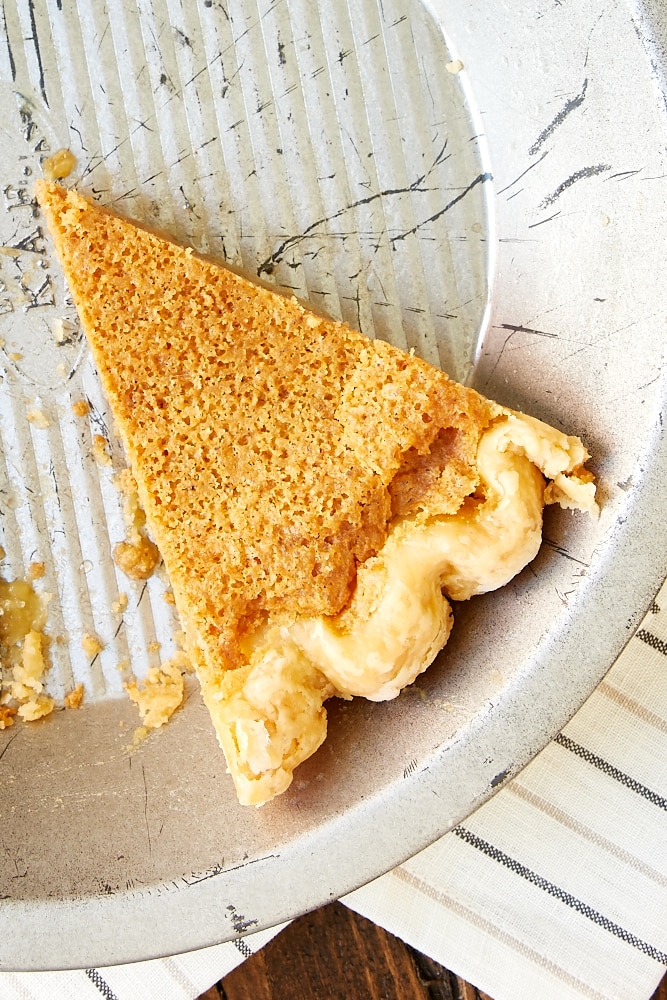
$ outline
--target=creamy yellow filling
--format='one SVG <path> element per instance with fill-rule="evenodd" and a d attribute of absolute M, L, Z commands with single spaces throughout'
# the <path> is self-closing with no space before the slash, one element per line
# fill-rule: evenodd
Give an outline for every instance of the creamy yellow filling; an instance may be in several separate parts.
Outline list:
<path fill-rule="evenodd" d="M 581 442 L 535 419 L 498 407 L 495 420 L 480 441 L 477 462 L 480 477 L 479 498 L 469 498 L 456 515 L 435 518 L 429 523 L 416 524 L 409 518 L 394 522 L 381 552 L 360 566 L 355 594 L 343 617 L 302 619 L 270 626 L 252 640 L 248 665 L 225 676 L 219 684 L 203 688 L 242 804 L 262 804 L 290 784 L 294 768 L 320 745 L 326 734 L 325 700 L 333 695 L 348 697 L 360 695 L 372 700 L 392 699 L 427 668 L 449 637 L 452 621 L 448 598 L 462 600 L 503 586 L 536 556 L 541 540 L 543 507 L 546 501 L 596 512 L 595 487 L 581 467 L 588 456 Z"/>

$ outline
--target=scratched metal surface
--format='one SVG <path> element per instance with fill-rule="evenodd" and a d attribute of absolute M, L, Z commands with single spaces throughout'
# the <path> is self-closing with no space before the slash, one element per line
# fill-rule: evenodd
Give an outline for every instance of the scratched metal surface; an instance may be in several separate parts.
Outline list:
<path fill-rule="evenodd" d="M 50 592 L 51 691 L 58 700 L 76 680 L 86 684 L 86 706 L 0 735 L 0 967 L 30 969 L 86 966 L 147 958 L 211 944 L 288 918 L 369 880 L 435 839 L 516 771 L 571 716 L 622 647 L 637 612 L 649 603 L 666 569 L 664 482 L 665 302 L 658 285 L 666 230 L 664 19 L 658 4 L 595 0 L 580 11 L 538 0 L 523 4 L 413 0 L 325 2 L 64 0 L 57 4 L 4 0 L 0 5 L 0 504 L 3 577 L 23 576 L 31 560 L 47 565 L 40 587 Z M 535 564 L 504 591 L 460 607 L 448 650 L 415 688 L 388 705 L 334 703 L 326 746 L 302 768 L 292 790 L 269 808 L 247 811 L 237 806 L 197 691 L 165 729 L 130 752 L 136 716 L 123 691 L 118 664 L 127 660 L 138 676 L 173 649 L 174 622 L 158 575 L 140 587 L 121 577 L 108 553 L 125 532 L 113 475 L 123 458 L 59 270 L 50 254 L 30 191 L 44 154 L 68 145 L 79 158 L 72 182 L 100 200 L 292 290 L 365 331 L 411 349 L 489 394 L 584 436 L 594 454 L 605 509 L 599 522 L 550 511 L 544 546 Z M 99 467 L 90 455 L 94 434 L 107 439 L 114 467 Z M 105 649 L 89 664 L 80 643 L 85 632 L 99 634 Z M 122 617 L 111 611 L 120 591 L 130 598 Z M 92 405 L 85 420 L 71 409 L 83 397 Z"/>

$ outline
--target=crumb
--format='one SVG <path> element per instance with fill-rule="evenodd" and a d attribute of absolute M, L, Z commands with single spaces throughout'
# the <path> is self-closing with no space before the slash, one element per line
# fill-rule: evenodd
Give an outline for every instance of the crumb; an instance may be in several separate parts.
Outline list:
<path fill-rule="evenodd" d="M 182 704 L 185 690 L 183 679 L 175 658 L 164 663 L 158 668 L 149 669 L 141 689 L 135 680 L 127 683 L 125 687 L 130 697 L 138 706 L 144 725 L 147 729 L 154 729 L 163 726 Z"/>
<path fill-rule="evenodd" d="M 8 356 L 12 360 L 16 362 L 23 360 L 23 354 L 19 352 L 10 352 Z"/>
<path fill-rule="evenodd" d="M 42 632 L 32 629 L 26 635 L 23 642 L 21 663 L 14 666 L 13 673 L 16 681 L 29 689 L 33 689 L 39 693 L 42 689 L 41 679 L 46 668 L 43 652 L 43 645 L 45 638 Z"/>
<path fill-rule="evenodd" d="M 155 653 L 159 651 L 161 644 L 158 640 L 152 640 L 148 645 L 148 653 Z"/>
<path fill-rule="evenodd" d="M 8 688 L 8 692 L 11 698 L 20 704 L 27 703 L 36 693 L 32 685 L 28 685 L 15 681 L 10 681 Z M 13 668 L 20 670 L 20 666 Z M 41 687 L 41 684 L 35 686 Z"/>
<path fill-rule="evenodd" d="M 159 548 L 145 534 L 145 514 L 139 501 L 135 480 L 130 469 L 126 468 L 115 477 L 114 482 L 122 497 L 123 513 L 127 531 L 127 539 L 116 544 L 113 550 L 113 558 L 119 568 L 131 579 L 146 579 L 150 577 L 160 562 Z"/>
<path fill-rule="evenodd" d="M 124 591 L 118 594 L 118 598 L 116 601 L 112 602 L 111 609 L 114 614 L 122 614 L 126 609 L 128 605 L 128 596 Z"/>
<path fill-rule="evenodd" d="M 70 175 L 76 164 L 76 158 L 69 148 L 61 148 L 43 161 L 42 166 L 43 174 L 47 181 L 51 181 L 63 179 Z"/>
<path fill-rule="evenodd" d="M 27 420 L 34 426 L 39 429 L 45 429 L 49 427 L 51 422 L 45 414 L 40 409 L 34 408 L 26 412 Z"/>
<path fill-rule="evenodd" d="M 171 589 L 163 591 L 163 599 L 167 604 L 171 605 L 175 605 L 175 600 L 173 592 Z"/>
<path fill-rule="evenodd" d="M 32 721 L 53 712 L 54 700 L 44 693 L 43 677 L 49 665 L 45 653 L 48 643 L 46 635 L 41 631 L 46 619 L 46 607 L 52 595 L 37 595 L 28 579 L 9 582 L 0 579 L 0 651 L 2 658 L 4 688 L 0 694 L 0 730 L 12 724 L 17 713 L 24 721 Z M 33 578 L 39 577 L 39 564 L 34 563 Z"/>
<path fill-rule="evenodd" d="M 10 695 L 18 702 L 17 714 L 25 721 L 34 721 L 51 713 L 55 705 L 54 700 L 43 692 L 42 678 L 47 667 L 43 652 L 45 637 L 42 633 L 33 629 L 26 634 L 23 642 L 21 662 L 14 665 L 12 672 L 14 680 L 9 686 Z"/>
<path fill-rule="evenodd" d="M 79 708 L 83 701 L 84 687 L 82 683 L 79 683 L 76 687 L 66 694 L 64 698 L 64 704 L 66 708 Z"/>
<path fill-rule="evenodd" d="M 464 66 L 463 62 L 460 60 L 455 60 L 446 64 L 446 70 L 451 74 L 455 75 L 459 73 L 463 70 Z"/>
<path fill-rule="evenodd" d="M 87 415 L 90 411 L 90 407 L 88 401 L 84 399 L 79 399 L 72 404 L 72 410 L 75 416 L 79 417 L 83 417 Z"/>
<path fill-rule="evenodd" d="M 81 645 L 87 657 L 91 660 L 101 652 L 104 646 L 100 639 L 96 636 L 85 633 L 82 638 Z"/>
<path fill-rule="evenodd" d="M 45 564 L 42 562 L 32 562 L 28 570 L 28 578 L 31 582 L 42 578 L 45 574 Z"/>
<path fill-rule="evenodd" d="M 14 724 L 14 718 L 17 712 L 16 708 L 6 705 L 0 705 L 0 731 Z"/>
<path fill-rule="evenodd" d="M 99 466 L 108 467 L 112 465 L 112 459 L 109 453 L 107 440 L 101 435 L 94 435 L 92 441 L 92 454 L 94 459 Z"/>
<path fill-rule="evenodd" d="M 45 694 L 39 694 L 34 698 L 20 705 L 18 709 L 18 715 L 25 721 L 35 721 L 52 713 L 55 706 L 54 700 L 49 696 Z"/>
<path fill-rule="evenodd" d="M 160 559 L 159 552 L 156 545 L 143 535 L 137 545 L 124 541 L 116 544 L 113 550 L 113 558 L 119 568 L 131 579 L 146 579 L 152 575 Z"/>

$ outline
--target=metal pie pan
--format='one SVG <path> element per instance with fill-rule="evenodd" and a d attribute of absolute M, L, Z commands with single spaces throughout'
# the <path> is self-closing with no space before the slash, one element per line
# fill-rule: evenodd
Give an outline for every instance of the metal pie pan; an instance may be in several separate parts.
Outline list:
<path fill-rule="evenodd" d="M 580 10 L 472 3 L 351 0 L 346 4 L 171 3 L 71 2 L 44 9 L 4 0 L 0 22 L 0 71 L 3 191 L 0 268 L 0 335 L 3 341 L 0 398 L 3 577 L 22 576 L 31 560 L 45 561 L 52 641 L 49 687 L 57 697 L 78 679 L 87 687 L 84 706 L 0 733 L 1 826 L 5 862 L 0 878 L 0 968 L 22 970 L 76 968 L 147 959 L 206 946 L 289 919 L 376 878 L 443 834 L 522 767 L 575 712 L 617 656 L 666 573 L 664 303 L 657 283 L 667 227 L 662 156 L 667 132 L 662 72 L 665 20 L 658 6 L 595 2 Z M 176 628 L 159 575 L 141 587 L 121 578 L 108 553 L 124 529 L 112 473 L 123 461 L 99 385 L 28 192 L 43 154 L 68 145 L 79 159 L 73 183 L 103 202 L 286 287 L 370 333 L 411 348 L 497 399 L 582 436 L 593 456 L 603 507 L 600 519 L 550 509 L 542 549 L 535 562 L 504 590 L 455 608 L 455 632 L 435 665 L 394 703 L 331 703 L 329 737 L 282 798 L 258 810 L 239 807 L 195 685 L 169 725 L 135 747 L 136 711 L 124 694 L 118 664 L 126 659 L 139 678 L 154 660 L 155 642 L 168 655 Z M 90 455 L 95 433 L 105 437 L 114 467 L 99 467 Z M 80 650 L 85 632 L 99 634 L 105 648 L 91 664 Z M 87 421 L 72 417 L 72 403 L 83 396 L 92 404 Z M 130 598 L 121 619 L 110 608 L 121 590 Z M 36 408 L 48 418 L 41 426 L 26 416 Z"/>

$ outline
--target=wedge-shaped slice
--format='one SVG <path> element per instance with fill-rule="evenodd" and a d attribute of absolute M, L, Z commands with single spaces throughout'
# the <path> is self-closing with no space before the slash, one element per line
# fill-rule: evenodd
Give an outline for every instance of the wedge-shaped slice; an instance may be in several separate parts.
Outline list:
<path fill-rule="evenodd" d="M 242 802 L 260 804 L 289 786 L 294 768 L 320 745 L 326 733 L 325 700 L 333 695 L 391 698 L 431 662 L 448 637 L 452 616 L 443 592 L 458 600 L 502 585 L 534 557 L 540 542 L 544 501 L 594 510 L 594 486 L 583 466 L 588 456 L 579 441 L 484 399 L 418 359 L 308 310 L 302 305 L 100 207 L 58 185 L 39 181 L 36 189 L 132 467 L 150 531 L 162 554 L 203 692 Z"/>

